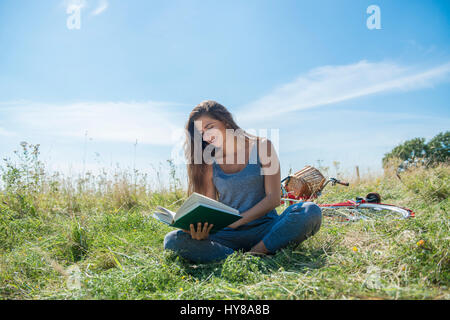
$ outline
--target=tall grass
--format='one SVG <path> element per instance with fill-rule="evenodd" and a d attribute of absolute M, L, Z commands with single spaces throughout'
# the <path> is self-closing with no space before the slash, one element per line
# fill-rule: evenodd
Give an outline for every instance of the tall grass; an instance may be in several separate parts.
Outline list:
<path fill-rule="evenodd" d="M 335 202 L 362 196 L 369 192 L 379 192 L 386 203 L 393 203 L 414 209 L 416 218 L 398 222 L 366 221 L 343 225 L 324 218 L 321 230 L 313 237 L 299 245 L 291 245 L 271 258 L 258 258 L 238 251 L 221 262 L 206 264 L 193 264 L 163 250 L 163 236 L 172 229 L 150 218 L 150 213 L 158 204 L 175 210 L 186 196 L 173 166 L 167 188 L 152 189 L 145 174 L 117 170 L 112 173 L 104 171 L 96 175 L 88 172 L 75 178 L 68 178 L 59 173 L 49 174 L 39 158 L 39 147 L 23 143 L 13 159 L 5 159 L 1 167 L 2 188 L 0 196 L 0 297 L 4 299 L 309 299 L 449 299 L 449 220 L 450 166 L 442 165 L 432 169 L 418 168 L 401 173 L 400 180 L 393 171 L 388 170 L 382 175 L 364 178 L 348 187 L 337 186 L 326 190 L 318 202 Z"/>

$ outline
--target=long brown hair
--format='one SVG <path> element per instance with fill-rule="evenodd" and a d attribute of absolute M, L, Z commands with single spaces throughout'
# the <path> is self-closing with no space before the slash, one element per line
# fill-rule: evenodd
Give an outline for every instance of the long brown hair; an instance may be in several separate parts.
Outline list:
<path fill-rule="evenodd" d="M 204 190 L 203 177 L 207 167 L 207 165 L 204 161 L 203 156 L 201 158 L 201 163 L 197 164 L 194 160 L 194 132 L 196 130 L 194 123 L 197 119 L 204 115 L 206 115 L 216 120 L 220 121 L 229 129 L 239 130 L 240 128 L 235 122 L 231 113 L 222 105 L 215 101 L 209 100 L 202 102 L 195 107 L 190 114 L 186 126 L 185 156 L 187 161 L 188 187 L 188 193 L 189 195 L 195 192 L 204 194 Z M 208 144 L 202 140 L 202 156 L 204 150 Z"/>

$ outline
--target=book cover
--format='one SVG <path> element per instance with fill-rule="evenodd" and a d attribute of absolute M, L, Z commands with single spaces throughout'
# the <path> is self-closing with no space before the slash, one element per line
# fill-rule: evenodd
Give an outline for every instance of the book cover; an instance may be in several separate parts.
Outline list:
<path fill-rule="evenodd" d="M 186 230 L 190 230 L 190 224 L 194 224 L 196 229 L 198 222 L 203 223 L 207 222 L 214 225 L 210 232 L 210 233 L 214 233 L 226 227 L 241 218 L 239 211 L 235 209 L 217 201 L 196 193 L 193 193 L 181 206 L 176 213 L 165 208 L 158 206 L 156 211 L 152 214 L 154 218 L 170 226 Z"/>
<path fill-rule="evenodd" d="M 182 229 L 190 230 L 190 224 L 194 224 L 195 229 L 198 222 L 204 223 L 207 222 L 214 225 L 210 232 L 211 235 L 224 228 L 238 220 L 242 218 L 240 215 L 233 213 L 223 211 L 217 208 L 212 207 L 204 204 L 200 204 L 171 224 L 171 226 Z"/>

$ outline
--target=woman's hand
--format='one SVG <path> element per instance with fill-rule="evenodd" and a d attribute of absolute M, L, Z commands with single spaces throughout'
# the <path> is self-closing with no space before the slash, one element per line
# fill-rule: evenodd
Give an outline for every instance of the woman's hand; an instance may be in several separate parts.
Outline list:
<path fill-rule="evenodd" d="M 190 234 L 193 239 L 198 240 L 203 240 L 208 238 L 209 237 L 209 233 L 213 227 L 215 225 L 211 224 L 209 226 L 207 222 L 204 223 L 203 228 L 201 223 L 199 222 L 197 225 L 197 230 L 194 229 L 194 225 L 190 223 L 190 231 L 186 230 L 182 230 L 185 232 Z"/>

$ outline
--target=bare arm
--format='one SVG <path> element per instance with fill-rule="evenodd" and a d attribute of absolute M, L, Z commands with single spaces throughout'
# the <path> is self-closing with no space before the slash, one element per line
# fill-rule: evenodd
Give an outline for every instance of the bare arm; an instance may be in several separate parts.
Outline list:
<path fill-rule="evenodd" d="M 235 228 L 248 223 L 265 215 L 272 210 L 280 205 L 281 198 L 280 189 L 280 169 L 279 160 L 275 150 L 271 142 L 264 138 L 259 144 L 259 148 L 258 152 L 264 176 L 264 185 L 266 196 L 254 206 L 241 214 L 243 218 L 228 226 L 231 228 Z"/>

